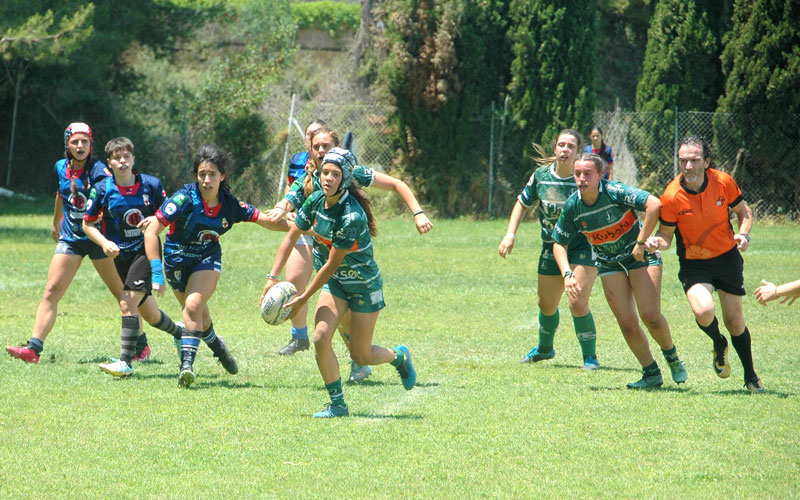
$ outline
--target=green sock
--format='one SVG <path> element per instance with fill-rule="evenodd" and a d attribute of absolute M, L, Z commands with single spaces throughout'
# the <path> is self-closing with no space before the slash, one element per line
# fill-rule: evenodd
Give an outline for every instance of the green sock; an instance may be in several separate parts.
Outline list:
<path fill-rule="evenodd" d="M 347 406 L 344 400 L 342 387 L 341 378 L 340 378 L 330 384 L 326 384 L 325 387 L 328 392 L 329 396 L 331 400 L 332 406 L 346 407 Z"/>
<path fill-rule="evenodd" d="M 664 357 L 667 361 L 668 363 L 672 363 L 679 360 L 677 353 L 677 350 L 675 344 L 671 349 L 667 350 L 662 349 L 662 353 Z"/>
<path fill-rule="evenodd" d="M 653 362 L 653 363 L 643 368 L 643 375 L 646 376 L 653 376 L 658 375 L 660 374 L 660 370 L 658 366 L 656 361 Z"/>
<path fill-rule="evenodd" d="M 554 343 L 555 334 L 558 327 L 560 318 L 558 309 L 552 316 L 546 316 L 540 311 L 538 316 L 539 322 L 539 328 L 538 332 L 539 336 L 539 340 L 538 344 L 539 348 L 539 352 L 550 352 Z"/>
<path fill-rule="evenodd" d="M 581 347 L 582 352 L 584 359 L 589 356 L 596 356 L 596 329 L 592 314 L 590 313 L 582 317 L 577 317 L 573 316 L 573 322 L 577 338 Z"/>
<path fill-rule="evenodd" d="M 399 349 L 395 348 L 394 350 L 395 354 L 395 359 L 389 363 L 393 366 L 396 367 L 403 365 L 404 359 L 403 351 Z"/>

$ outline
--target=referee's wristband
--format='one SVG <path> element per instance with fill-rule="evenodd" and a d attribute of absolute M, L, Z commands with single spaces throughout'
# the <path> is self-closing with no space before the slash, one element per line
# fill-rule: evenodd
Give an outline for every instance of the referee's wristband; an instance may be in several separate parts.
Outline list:
<path fill-rule="evenodd" d="M 505 235 L 506 237 L 510 237 L 512 240 L 515 239 L 515 233 L 512 233 L 510 232 Z"/>
<path fill-rule="evenodd" d="M 749 234 L 740 233 L 739 235 L 745 238 L 747 241 L 749 243 L 751 239 Z"/>

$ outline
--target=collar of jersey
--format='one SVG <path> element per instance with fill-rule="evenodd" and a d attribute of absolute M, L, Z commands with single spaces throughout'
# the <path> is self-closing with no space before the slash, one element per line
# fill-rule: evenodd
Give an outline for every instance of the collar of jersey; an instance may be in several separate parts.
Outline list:
<path fill-rule="evenodd" d="M 574 177 L 573 173 L 567 177 L 560 177 L 556 172 L 556 163 L 554 162 L 550 167 L 550 174 L 557 178 L 562 180 L 567 179 Z"/>
<path fill-rule="evenodd" d="M 216 206 L 212 207 L 208 207 L 208 206 L 204 199 L 200 195 L 200 198 L 203 204 L 205 214 L 210 217 L 216 217 L 219 213 L 222 206 L 221 196 L 219 202 Z"/>
<path fill-rule="evenodd" d="M 680 184 L 683 190 L 690 194 L 699 194 L 703 192 L 706 188 L 709 180 L 707 169 L 704 172 L 704 179 L 698 191 L 694 191 L 690 189 L 686 186 L 684 174 L 681 174 L 680 179 Z"/>

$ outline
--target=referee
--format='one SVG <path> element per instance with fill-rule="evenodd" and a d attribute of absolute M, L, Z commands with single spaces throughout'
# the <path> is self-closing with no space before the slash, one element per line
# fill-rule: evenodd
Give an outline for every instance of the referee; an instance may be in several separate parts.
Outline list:
<path fill-rule="evenodd" d="M 681 173 L 669 183 L 661 197 L 660 225 L 656 235 L 647 239 L 647 250 L 669 249 L 674 235 L 677 235 L 677 251 L 680 267 L 678 274 L 699 328 L 714 341 L 713 369 L 720 378 L 729 378 L 731 369 L 728 360 L 728 341 L 720 332 L 715 312 L 714 289 L 719 297 L 725 327 L 731 335 L 731 342 L 743 365 L 745 387 L 752 393 L 765 393 L 764 386 L 754 370 L 750 334 L 743 317 L 742 298 L 746 294 L 743 282 L 743 260 L 740 252 L 746 251 L 749 245 L 752 215 L 739 187 L 731 176 L 714 168 L 710 146 L 704 138 L 692 136 L 681 140 L 678 152 Z M 738 218 L 738 232 L 734 233 L 730 218 L 730 210 Z"/>

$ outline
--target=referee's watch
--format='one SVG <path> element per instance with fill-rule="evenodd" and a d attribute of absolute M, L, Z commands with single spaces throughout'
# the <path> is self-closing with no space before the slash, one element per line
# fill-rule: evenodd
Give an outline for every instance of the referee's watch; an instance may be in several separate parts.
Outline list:
<path fill-rule="evenodd" d="M 749 243 L 751 239 L 749 234 L 740 233 L 740 236 L 744 237 L 747 241 Z"/>

